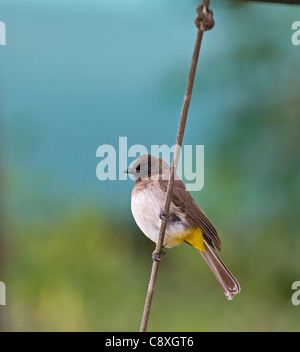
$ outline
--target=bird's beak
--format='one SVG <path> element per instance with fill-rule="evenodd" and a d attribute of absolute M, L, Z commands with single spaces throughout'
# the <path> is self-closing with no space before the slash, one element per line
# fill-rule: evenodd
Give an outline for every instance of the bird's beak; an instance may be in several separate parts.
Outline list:
<path fill-rule="evenodd" d="M 135 170 L 133 169 L 127 168 L 129 169 L 124 170 L 123 173 L 131 174 L 135 174 Z"/>

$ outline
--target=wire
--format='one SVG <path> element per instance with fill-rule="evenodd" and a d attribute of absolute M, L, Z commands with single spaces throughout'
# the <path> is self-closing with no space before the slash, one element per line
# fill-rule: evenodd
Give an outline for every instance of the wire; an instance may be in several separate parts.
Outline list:
<path fill-rule="evenodd" d="M 172 194 L 174 185 L 174 181 L 183 140 L 190 103 L 194 84 L 195 77 L 199 55 L 204 31 L 211 29 L 214 26 L 213 13 L 209 8 L 210 0 L 203 0 L 203 3 L 197 8 L 198 16 L 195 21 L 195 24 L 198 29 L 197 37 L 196 41 L 190 70 L 182 109 L 180 122 L 177 134 L 176 145 L 171 166 L 171 171 L 166 194 L 166 199 L 164 209 L 164 213 L 166 217 L 162 222 L 156 247 L 152 255 L 153 261 L 152 269 L 145 303 L 143 315 L 140 328 L 140 332 L 145 332 L 147 328 L 155 286 L 159 265 L 161 257 L 167 223 L 167 216 L 168 218 L 172 199 Z"/>

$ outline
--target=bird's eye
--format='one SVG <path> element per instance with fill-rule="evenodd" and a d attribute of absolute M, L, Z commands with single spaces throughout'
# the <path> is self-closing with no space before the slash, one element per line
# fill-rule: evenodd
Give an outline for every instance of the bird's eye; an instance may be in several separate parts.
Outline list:
<path fill-rule="evenodd" d="M 140 163 L 136 168 L 136 172 L 139 173 L 140 173 Z"/>

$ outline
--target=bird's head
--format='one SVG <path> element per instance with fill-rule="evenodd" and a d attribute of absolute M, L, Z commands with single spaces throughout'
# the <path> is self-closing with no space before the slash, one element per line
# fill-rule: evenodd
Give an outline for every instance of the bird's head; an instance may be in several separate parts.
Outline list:
<path fill-rule="evenodd" d="M 164 179 L 168 180 L 170 173 L 170 166 L 163 160 L 149 154 L 144 154 L 139 157 L 134 163 L 132 167 L 124 171 L 124 173 L 131 174 L 135 177 L 136 180 L 149 180 L 149 179 L 153 180 Z"/>

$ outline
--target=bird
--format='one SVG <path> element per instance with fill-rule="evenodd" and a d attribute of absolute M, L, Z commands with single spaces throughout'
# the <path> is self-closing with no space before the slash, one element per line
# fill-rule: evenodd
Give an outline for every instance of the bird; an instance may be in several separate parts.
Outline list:
<path fill-rule="evenodd" d="M 172 195 L 172 199 L 168 216 L 164 212 L 168 182 L 170 175 L 170 165 L 162 159 L 148 154 L 143 154 L 133 163 L 132 167 L 124 170 L 124 173 L 131 174 L 136 181 L 132 191 L 131 200 L 131 210 L 136 223 L 143 233 L 154 242 L 158 242 L 159 233 L 162 221 L 166 219 L 167 223 L 164 240 L 163 247 L 170 248 L 177 246 L 183 243 L 187 243 L 198 250 L 208 265 L 215 276 L 228 300 L 232 300 L 241 290 L 240 284 L 228 269 L 217 254 L 216 250 L 221 251 L 222 243 L 216 230 L 204 212 L 192 197 L 179 177 L 175 175 Z M 162 258 L 154 256 L 152 260 L 162 260 Z"/>

